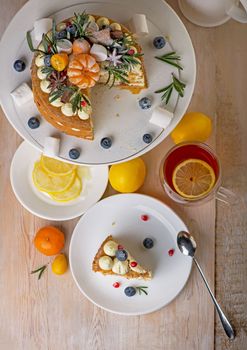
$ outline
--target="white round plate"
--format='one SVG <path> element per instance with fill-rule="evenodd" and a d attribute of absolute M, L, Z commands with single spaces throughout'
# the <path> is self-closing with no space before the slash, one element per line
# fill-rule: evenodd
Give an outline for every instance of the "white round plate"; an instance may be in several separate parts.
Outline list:
<path fill-rule="evenodd" d="M 79 289 L 88 299 L 101 308 L 114 313 L 126 315 L 138 315 L 150 313 L 163 307 L 176 297 L 183 288 L 190 274 L 192 262 L 191 258 L 185 257 L 176 247 L 176 238 L 178 231 L 187 230 L 185 225 L 177 215 L 168 207 L 161 202 L 151 197 L 139 194 L 120 194 L 103 199 L 89 210 L 80 220 L 74 230 L 70 244 L 69 256 L 72 275 Z M 126 247 L 136 259 L 140 263 L 153 271 L 153 277 L 152 281 L 128 280 L 118 276 L 106 276 L 92 272 L 92 261 L 104 239 L 111 234 L 122 245 Z M 148 295 L 142 294 L 130 298 L 123 293 L 126 286 L 147 286 Z M 153 248 L 148 250 L 143 247 L 142 243 L 145 237 L 152 237 L 155 243 Z M 115 289 L 112 284 L 117 281 L 121 283 L 120 288 Z M 150 216 L 148 221 L 141 221 L 142 214 Z M 174 255 L 169 257 L 168 250 L 175 249 Z"/>
<path fill-rule="evenodd" d="M 18 201 L 31 213 L 37 216 L 48 220 L 61 221 L 69 220 L 80 216 L 100 199 L 104 193 L 108 182 L 108 166 L 103 165 L 99 166 L 93 166 L 85 168 L 85 176 L 83 179 L 83 188 L 80 197 L 70 202 L 64 203 L 55 202 L 47 195 L 37 190 L 32 181 L 32 172 L 35 162 L 40 159 L 41 152 L 36 149 L 24 141 L 17 150 L 12 160 L 10 171 L 10 177 L 12 188 Z"/>
<path fill-rule="evenodd" d="M 140 156 L 159 144 L 175 127 L 187 109 L 194 89 L 196 71 L 195 54 L 190 38 L 181 20 L 166 2 L 162 0 L 156 0 L 150 7 L 150 0 L 111 0 L 85 1 L 76 6 L 72 0 L 29 0 L 13 19 L 4 34 L 0 46 L 1 51 L 0 60 L 0 66 L 5 68 L 1 71 L 0 90 L 0 99 L 2 107 L 10 122 L 20 135 L 42 152 L 45 137 L 54 135 L 61 138 L 60 152 L 58 157 L 68 160 L 69 149 L 76 147 L 81 148 L 81 155 L 77 162 L 88 165 L 117 163 Z M 43 119 L 39 128 L 35 130 L 28 129 L 27 122 L 30 117 L 38 113 L 35 104 L 28 110 L 24 108 L 15 108 L 10 93 L 23 82 L 30 82 L 30 67 L 32 56 L 25 39 L 25 33 L 33 28 L 34 21 L 42 17 L 53 16 L 57 22 L 70 17 L 75 12 L 80 12 L 85 10 L 89 13 L 105 15 L 125 24 L 136 13 L 146 13 L 149 30 L 149 35 L 139 41 L 143 47 L 145 66 L 149 83 L 149 88 L 138 95 L 134 95 L 127 91 L 115 88 L 110 89 L 105 86 L 97 86 L 92 89 L 92 102 L 94 111 L 95 141 L 88 141 L 66 135 L 59 132 Z M 171 73 L 175 73 L 180 79 L 186 83 L 185 94 L 183 98 L 177 98 L 177 92 L 173 93 L 167 109 L 175 114 L 166 131 L 159 127 L 149 122 L 153 109 L 161 103 L 161 95 L 153 92 L 158 89 L 163 88 L 171 82 Z M 179 73 L 177 69 L 154 58 L 154 56 L 163 54 L 175 50 L 182 58 L 181 63 L 185 69 Z M 147 111 L 141 110 L 138 104 L 138 100 L 145 95 L 153 97 L 153 107 Z M 164 49 L 158 50 L 152 45 L 153 38 L 158 35 L 167 36 L 167 43 Z M 14 72 L 13 63 L 17 58 L 24 58 L 27 64 L 25 71 L 21 73 Z M 105 151 L 100 145 L 100 141 L 105 135 L 113 138 L 113 144 L 111 148 Z M 144 133 L 151 133 L 154 141 L 148 145 L 144 143 L 142 138 Z"/>

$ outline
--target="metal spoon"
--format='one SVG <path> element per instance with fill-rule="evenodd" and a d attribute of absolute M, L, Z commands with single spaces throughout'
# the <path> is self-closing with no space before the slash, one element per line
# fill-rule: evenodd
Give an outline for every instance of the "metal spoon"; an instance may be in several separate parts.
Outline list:
<path fill-rule="evenodd" d="M 199 264 L 194 256 L 196 249 L 196 243 L 193 237 L 188 233 L 184 231 L 182 231 L 178 233 L 177 238 L 177 244 L 180 250 L 184 255 L 192 257 L 194 262 L 198 269 L 202 277 L 211 297 L 213 301 L 221 321 L 223 327 L 228 337 L 232 340 L 235 338 L 235 333 L 233 328 L 222 310 L 214 296 L 205 277 Z"/>

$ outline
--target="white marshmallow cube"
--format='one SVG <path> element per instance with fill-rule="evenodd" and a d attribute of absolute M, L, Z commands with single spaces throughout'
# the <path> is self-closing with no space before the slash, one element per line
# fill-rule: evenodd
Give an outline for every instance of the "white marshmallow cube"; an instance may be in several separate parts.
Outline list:
<path fill-rule="evenodd" d="M 136 14 L 134 15 L 133 15 L 129 23 L 130 30 L 131 30 L 136 37 L 143 37 L 147 35 L 148 35 L 149 32 L 147 23 L 146 16 L 143 14 Z"/>
<path fill-rule="evenodd" d="M 161 107 L 156 107 L 153 111 L 152 115 L 149 121 L 151 123 L 164 129 L 166 129 L 170 123 L 174 115 L 173 113 Z"/>
<path fill-rule="evenodd" d="M 33 100 L 33 93 L 31 89 L 27 83 L 22 83 L 21 85 L 17 87 L 14 91 L 11 92 L 11 95 L 13 99 L 16 106 L 20 107 L 28 103 Z"/>
<path fill-rule="evenodd" d="M 43 19 L 36 20 L 34 24 L 34 36 L 35 40 L 40 41 L 41 41 L 42 37 L 43 34 L 46 33 L 52 29 L 52 19 L 50 18 L 41 18 Z"/>

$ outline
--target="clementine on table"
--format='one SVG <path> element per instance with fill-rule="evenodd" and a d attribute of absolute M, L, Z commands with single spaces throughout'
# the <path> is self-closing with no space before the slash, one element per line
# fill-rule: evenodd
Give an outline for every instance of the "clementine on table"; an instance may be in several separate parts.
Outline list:
<path fill-rule="evenodd" d="M 37 250 L 43 254 L 49 256 L 55 255 L 59 253 L 64 246 L 65 240 L 64 233 L 55 227 L 51 226 L 41 228 L 37 233 L 34 239 L 34 244 Z"/>

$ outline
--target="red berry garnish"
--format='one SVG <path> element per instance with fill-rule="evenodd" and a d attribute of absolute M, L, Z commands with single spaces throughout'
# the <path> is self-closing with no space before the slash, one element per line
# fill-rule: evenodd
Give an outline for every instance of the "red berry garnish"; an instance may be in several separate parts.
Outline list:
<path fill-rule="evenodd" d="M 132 267 L 136 267 L 137 266 L 137 262 L 134 261 L 130 263 L 131 268 Z"/>
<path fill-rule="evenodd" d="M 113 285 L 114 288 L 119 288 L 120 287 L 120 283 L 119 282 L 115 282 Z"/>
<path fill-rule="evenodd" d="M 143 221 L 148 221 L 149 220 L 149 216 L 147 215 L 142 215 L 141 218 Z"/>
<path fill-rule="evenodd" d="M 49 44 L 48 49 L 48 53 L 52 52 L 51 51 L 51 46 Z"/>
<path fill-rule="evenodd" d="M 118 245 L 118 250 L 123 250 L 125 248 L 121 245 Z"/>
<path fill-rule="evenodd" d="M 132 55 L 136 52 L 132 49 L 130 49 L 130 51 L 129 49 L 127 53 L 130 55 Z"/>
<path fill-rule="evenodd" d="M 71 22 L 69 21 L 67 21 L 66 24 L 67 27 L 71 25 Z"/>
<path fill-rule="evenodd" d="M 87 105 L 86 101 L 81 101 L 81 106 L 84 107 Z"/>
<path fill-rule="evenodd" d="M 170 249 L 168 252 L 169 256 L 173 256 L 175 251 L 174 249 Z"/>

